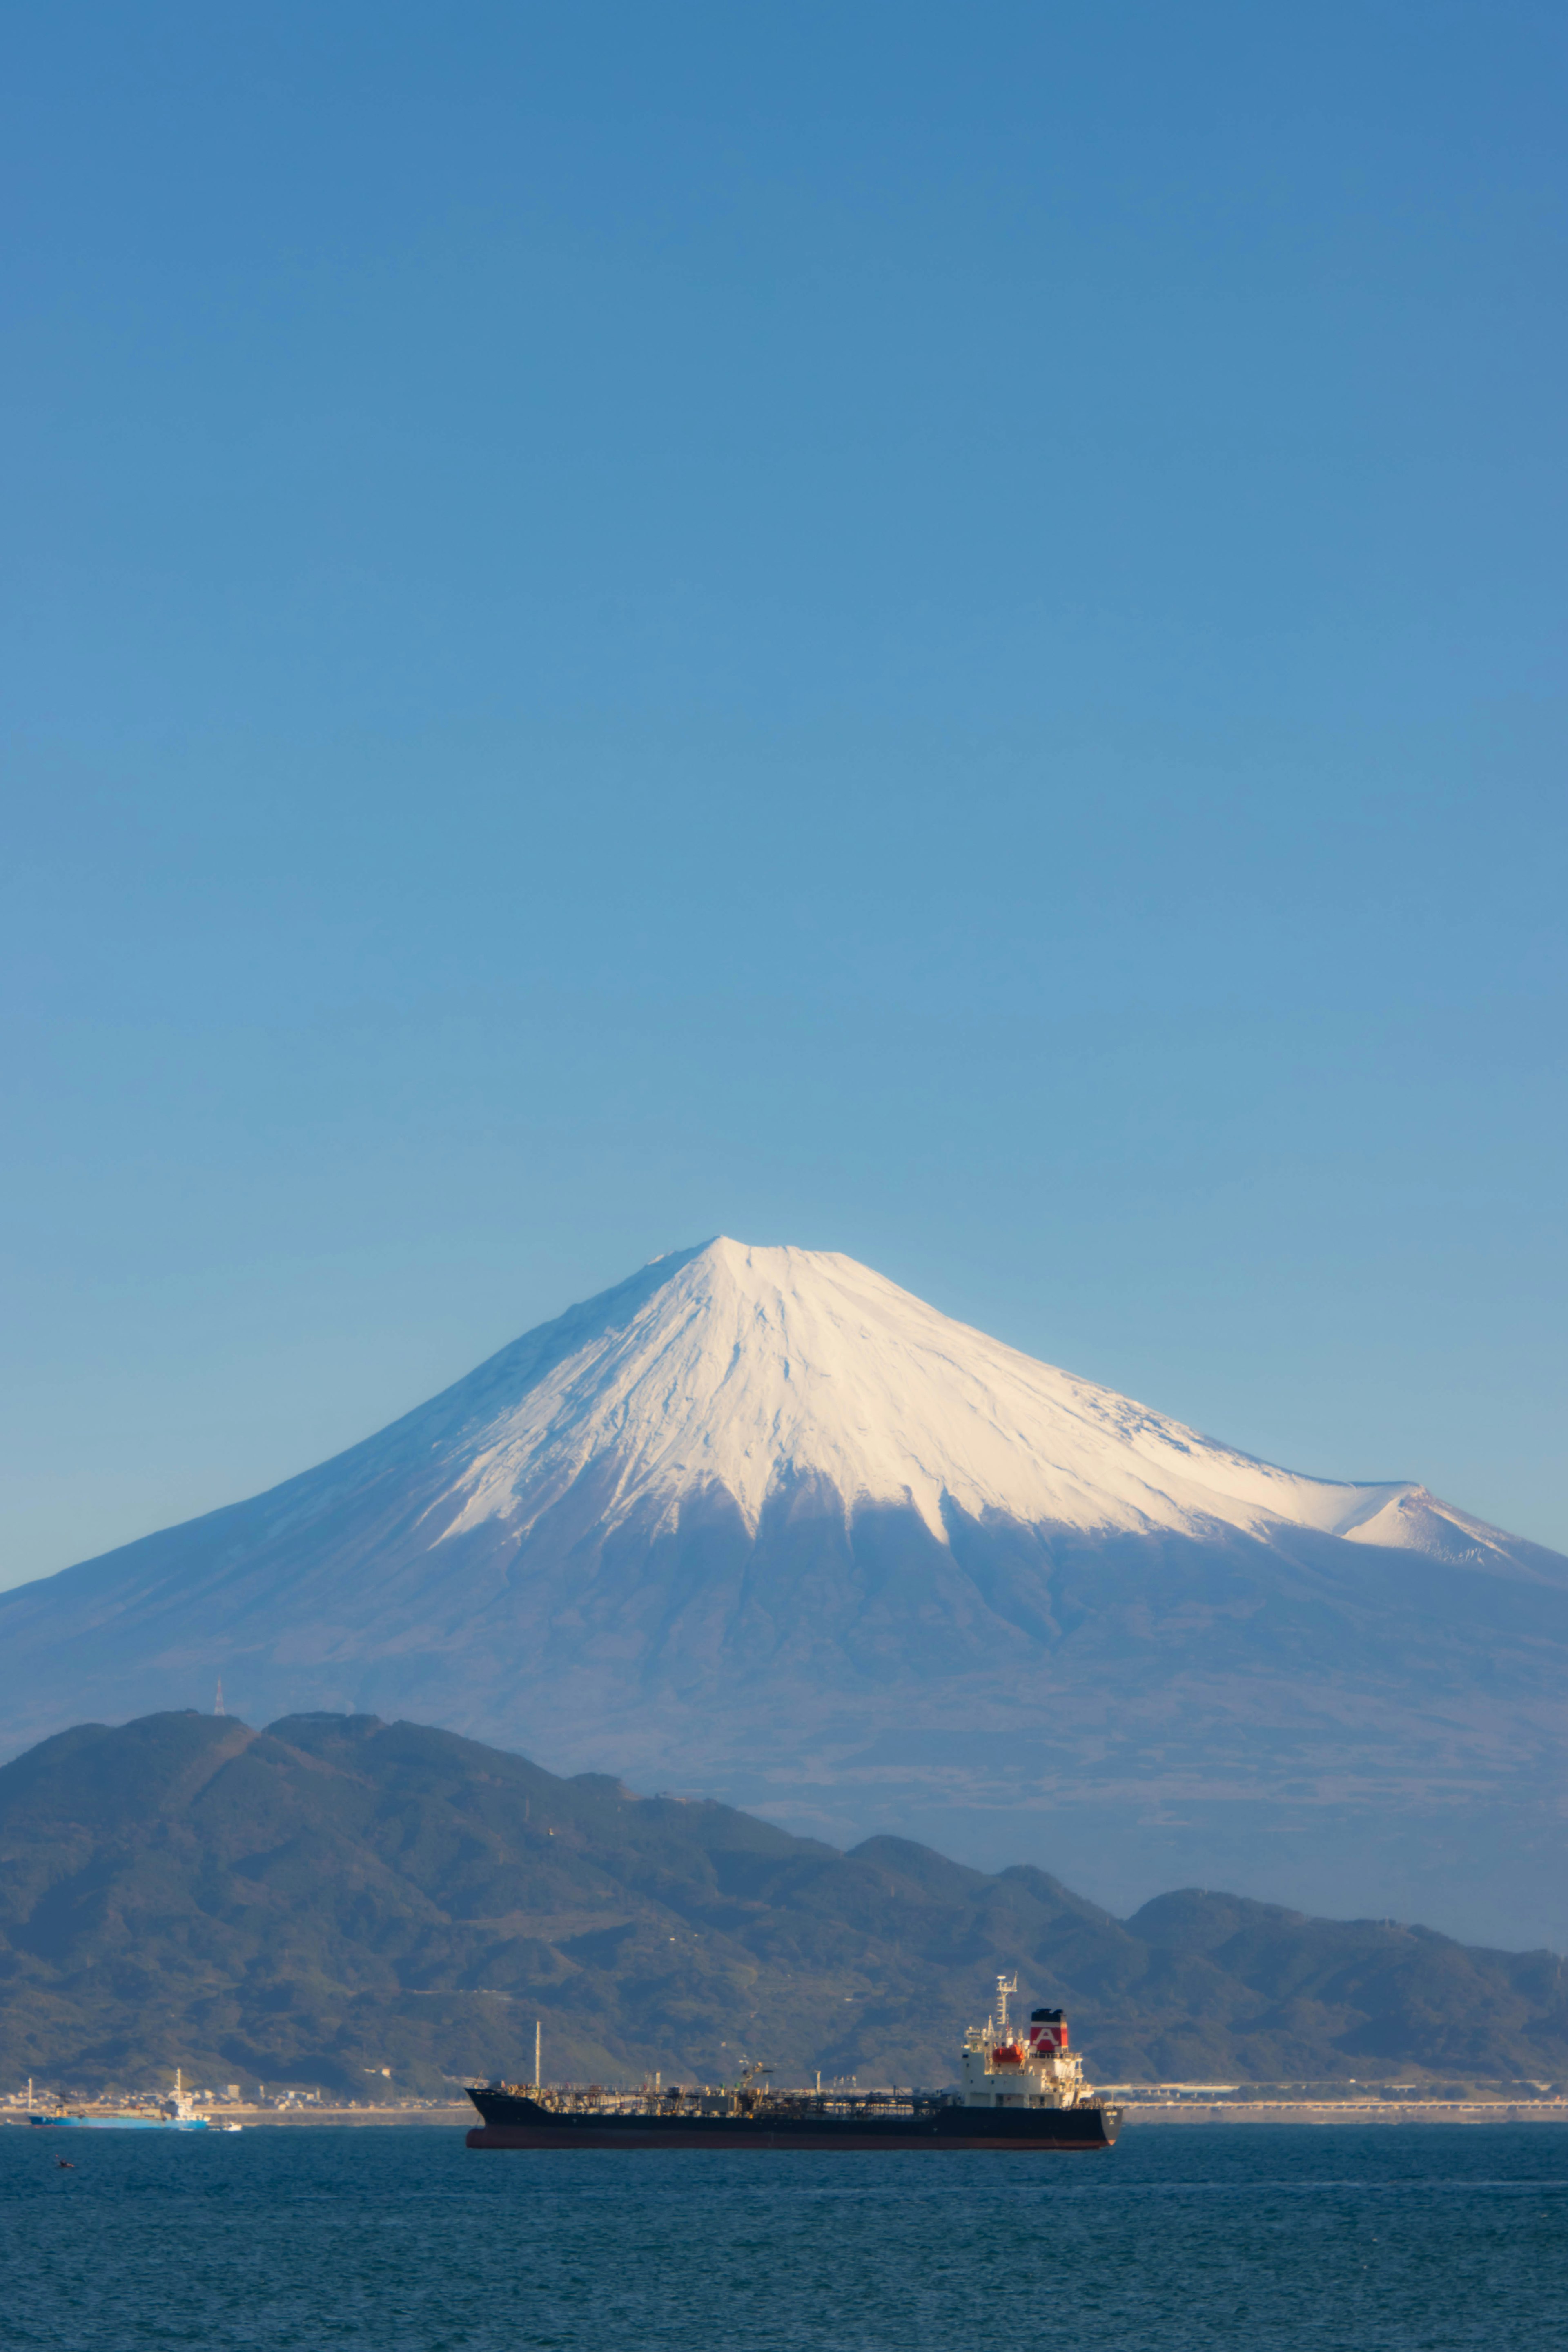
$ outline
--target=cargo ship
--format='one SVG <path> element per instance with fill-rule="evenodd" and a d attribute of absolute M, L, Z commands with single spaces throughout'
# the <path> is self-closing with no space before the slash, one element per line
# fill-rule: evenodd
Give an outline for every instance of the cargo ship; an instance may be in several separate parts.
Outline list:
<path fill-rule="evenodd" d="M 1007 2006 L 1016 1981 L 998 1979 L 995 2014 L 964 2034 L 959 2085 L 936 2092 L 771 2088 L 766 2066 L 746 2066 L 733 2086 L 663 2087 L 656 2081 L 632 2092 L 494 2082 L 468 2088 L 481 2120 L 466 2137 L 468 2147 L 489 2149 L 624 2148 L 784 2148 L 856 2151 L 975 2150 L 1023 2153 L 1100 2149 L 1113 2146 L 1121 2127 L 1121 2110 L 1096 2098 L 1084 2082 L 1081 2057 L 1070 2050 L 1067 2018 L 1060 2009 L 1035 2009 L 1026 2028 L 1009 2025 Z"/>

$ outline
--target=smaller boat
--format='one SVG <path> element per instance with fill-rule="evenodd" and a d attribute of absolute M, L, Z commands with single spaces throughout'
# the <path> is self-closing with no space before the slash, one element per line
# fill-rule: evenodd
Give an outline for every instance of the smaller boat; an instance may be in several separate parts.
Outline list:
<path fill-rule="evenodd" d="M 206 2116 L 200 2114 L 184 2088 L 182 2070 L 177 2069 L 174 2095 L 153 2109 L 114 2109 L 86 2105 L 73 2110 L 63 2108 L 52 2113 L 29 2113 L 28 2123 L 36 2126 L 110 2129 L 206 2131 L 212 2127 Z"/>

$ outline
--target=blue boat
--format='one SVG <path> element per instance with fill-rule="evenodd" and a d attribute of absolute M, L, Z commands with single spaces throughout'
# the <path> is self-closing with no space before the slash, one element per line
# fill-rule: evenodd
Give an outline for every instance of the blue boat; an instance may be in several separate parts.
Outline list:
<path fill-rule="evenodd" d="M 51 2114 L 29 2113 L 28 2123 L 34 2126 L 123 2130 L 205 2131 L 214 2128 L 207 2117 L 196 2112 L 193 2100 L 184 2092 L 182 2070 L 177 2070 L 174 2092 L 166 2108 L 161 2112 L 128 2111 L 91 2112 L 61 2110 Z M 238 2125 L 228 2125 L 223 2128 L 238 2129 Z"/>

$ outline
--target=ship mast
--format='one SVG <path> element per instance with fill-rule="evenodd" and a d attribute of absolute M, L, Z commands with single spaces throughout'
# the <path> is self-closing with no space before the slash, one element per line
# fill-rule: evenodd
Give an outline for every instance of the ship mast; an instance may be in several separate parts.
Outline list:
<path fill-rule="evenodd" d="M 1005 2042 L 1008 2025 L 1007 2011 L 1009 1997 L 1017 1991 L 1017 1979 L 1016 1972 L 1010 1979 L 998 1974 L 996 1979 L 997 2000 L 997 2040 Z"/>

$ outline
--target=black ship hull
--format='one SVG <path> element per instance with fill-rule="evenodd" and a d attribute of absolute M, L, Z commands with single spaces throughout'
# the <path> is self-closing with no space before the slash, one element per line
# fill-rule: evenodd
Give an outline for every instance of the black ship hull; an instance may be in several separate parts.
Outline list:
<path fill-rule="evenodd" d="M 1060 2152 L 1110 2147 L 1121 2127 L 1121 2110 L 1093 2104 L 1066 2108 L 995 2109 L 922 2103 L 906 2110 L 854 2112 L 851 2103 L 798 2113 L 673 2114 L 647 2109 L 555 2109 L 514 2091 L 475 2089 L 468 2093 L 483 2121 L 466 2136 L 468 2147 L 530 2149 L 594 2148 L 646 2149 L 748 2148 L 885 2152 L 913 2150 L 982 2150 L 1016 2153 Z"/>

